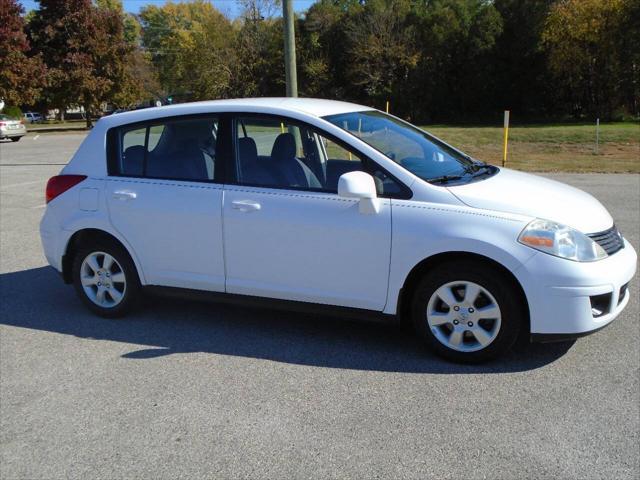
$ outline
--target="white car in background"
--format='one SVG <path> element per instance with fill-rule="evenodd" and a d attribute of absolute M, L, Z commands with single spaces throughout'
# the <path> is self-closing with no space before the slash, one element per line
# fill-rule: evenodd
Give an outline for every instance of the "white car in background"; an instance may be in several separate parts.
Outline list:
<path fill-rule="evenodd" d="M 481 163 L 427 133 L 395 117 L 364 106 L 327 100 L 262 98 L 204 102 L 127 112 L 100 119 L 61 174 L 49 180 L 46 193 L 48 205 L 40 226 L 46 258 L 93 312 L 106 317 L 123 316 L 143 290 L 186 293 L 214 299 L 258 303 L 392 320 L 409 319 L 424 342 L 436 352 L 455 361 L 478 362 L 506 352 L 522 334 L 536 341 L 562 340 L 589 334 L 606 326 L 623 311 L 629 300 L 628 284 L 636 272 L 636 252 L 617 230 L 607 210 L 593 196 L 555 181 Z"/>
<path fill-rule="evenodd" d="M 17 142 L 27 133 L 25 125 L 20 120 L 16 120 L 6 115 L 0 114 L 0 140 L 5 139 L 9 139 L 13 141 L 13 142 Z"/>

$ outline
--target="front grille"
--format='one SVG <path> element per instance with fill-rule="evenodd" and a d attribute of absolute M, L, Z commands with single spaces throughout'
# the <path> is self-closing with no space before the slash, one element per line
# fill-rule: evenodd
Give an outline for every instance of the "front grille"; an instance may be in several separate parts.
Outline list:
<path fill-rule="evenodd" d="M 609 256 L 621 250 L 624 246 L 623 238 L 615 225 L 608 230 L 592 234 L 588 234 L 588 236 L 602 247 Z"/>

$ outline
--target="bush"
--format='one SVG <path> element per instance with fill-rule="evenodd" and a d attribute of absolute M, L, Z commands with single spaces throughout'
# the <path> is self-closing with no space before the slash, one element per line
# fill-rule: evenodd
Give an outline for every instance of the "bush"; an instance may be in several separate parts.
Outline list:
<path fill-rule="evenodd" d="M 2 113 L 10 117 L 17 119 L 21 119 L 23 114 L 20 108 L 16 106 L 6 106 L 2 111 Z"/>

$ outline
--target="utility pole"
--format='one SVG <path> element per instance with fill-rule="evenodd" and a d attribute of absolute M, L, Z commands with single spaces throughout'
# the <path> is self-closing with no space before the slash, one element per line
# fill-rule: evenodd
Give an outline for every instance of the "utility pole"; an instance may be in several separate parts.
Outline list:
<path fill-rule="evenodd" d="M 293 3 L 292 0 L 283 0 L 283 9 L 284 31 L 285 36 L 284 41 L 285 70 L 286 80 L 286 95 L 289 97 L 297 97 L 297 80 L 296 61 L 294 19 Z"/>

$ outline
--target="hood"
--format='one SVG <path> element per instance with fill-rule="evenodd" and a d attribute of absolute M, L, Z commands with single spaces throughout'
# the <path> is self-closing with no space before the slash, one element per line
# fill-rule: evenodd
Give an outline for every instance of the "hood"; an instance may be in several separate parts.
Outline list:
<path fill-rule="evenodd" d="M 588 193 L 565 184 L 538 176 L 509 169 L 501 168 L 497 174 L 485 180 L 463 185 L 448 187 L 448 190 L 464 203 L 472 207 L 507 212 L 546 219 L 572 227 L 586 234 L 603 231 L 613 226 L 613 219 L 601 203 Z"/>

